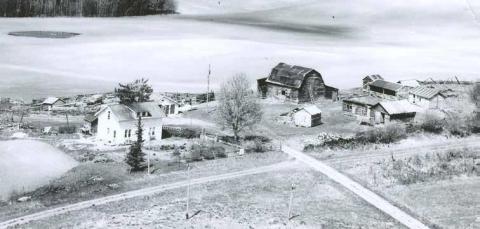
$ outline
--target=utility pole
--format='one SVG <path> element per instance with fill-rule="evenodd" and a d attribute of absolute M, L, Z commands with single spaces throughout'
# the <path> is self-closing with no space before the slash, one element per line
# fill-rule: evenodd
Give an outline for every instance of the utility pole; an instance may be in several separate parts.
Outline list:
<path fill-rule="evenodd" d="M 147 172 L 150 177 L 151 172 L 150 171 L 150 151 L 147 151 Z"/>
<path fill-rule="evenodd" d="M 207 79 L 207 93 L 206 97 L 207 109 L 207 113 L 208 111 L 208 104 L 209 100 L 210 86 L 210 80 L 211 70 L 211 66 L 209 63 L 209 67 Z"/>
<path fill-rule="evenodd" d="M 188 178 L 187 192 L 186 209 L 186 218 L 188 221 L 189 217 L 189 207 L 190 191 L 190 164 L 187 164 L 187 180 Z"/>
<path fill-rule="evenodd" d="M 67 123 L 67 127 L 69 130 L 70 126 L 69 128 L 69 123 L 68 112 L 65 113 Z"/>
<path fill-rule="evenodd" d="M 293 196 L 295 188 L 294 184 L 292 184 L 290 194 L 289 206 L 288 211 L 288 220 L 290 220 L 292 216 L 291 215 L 292 206 L 293 202 Z"/>

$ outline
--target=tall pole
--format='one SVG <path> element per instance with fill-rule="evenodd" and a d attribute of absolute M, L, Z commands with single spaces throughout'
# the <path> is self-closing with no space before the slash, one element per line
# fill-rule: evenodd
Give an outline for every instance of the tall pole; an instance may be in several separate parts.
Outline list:
<path fill-rule="evenodd" d="M 210 89 L 210 80 L 211 70 L 211 66 L 209 63 L 209 67 L 207 79 L 207 93 L 206 97 L 207 107 L 208 108 L 209 97 Z"/>
<path fill-rule="evenodd" d="M 190 191 L 190 164 L 187 164 L 187 180 L 188 178 L 187 192 L 186 209 L 186 218 L 188 221 L 189 217 L 189 207 Z"/>
<path fill-rule="evenodd" d="M 150 151 L 147 151 L 147 172 L 149 176 L 150 174 Z"/>
<path fill-rule="evenodd" d="M 291 218 L 291 213 L 293 201 L 293 196 L 295 188 L 294 184 L 292 184 L 290 194 L 289 206 L 288 211 L 288 220 L 292 219 Z"/>

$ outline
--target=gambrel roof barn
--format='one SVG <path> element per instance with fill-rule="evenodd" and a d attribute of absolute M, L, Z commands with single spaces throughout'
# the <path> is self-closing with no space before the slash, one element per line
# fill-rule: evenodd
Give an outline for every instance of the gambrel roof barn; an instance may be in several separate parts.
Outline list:
<path fill-rule="evenodd" d="M 336 100 L 338 96 L 338 89 L 326 85 L 322 76 L 319 72 L 311 68 L 293 65 L 289 65 L 284 63 L 280 63 L 273 68 L 269 76 L 258 80 L 258 88 L 263 97 L 272 97 L 295 102 L 305 102 L 319 99 L 320 98 L 324 98 Z"/>

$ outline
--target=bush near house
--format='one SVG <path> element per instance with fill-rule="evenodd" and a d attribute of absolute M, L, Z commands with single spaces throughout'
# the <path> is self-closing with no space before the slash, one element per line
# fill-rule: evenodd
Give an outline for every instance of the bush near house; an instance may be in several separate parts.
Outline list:
<path fill-rule="evenodd" d="M 162 139 L 173 137 L 176 137 L 189 139 L 198 138 L 200 137 L 200 133 L 201 131 L 197 129 L 181 128 L 164 128 L 162 131 Z"/>
<path fill-rule="evenodd" d="M 60 126 L 58 132 L 61 134 L 72 134 L 77 132 L 77 127 L 75 126 Z"/>
<path fill-rule="evenodd" d="M 223 158 L 227 157 L 226 150 L 223 146 L 216 145 L 212 144 L 208 144 L 204 142 L 200 142 L 202 143 L 197 143 L 192 145 L 188 154 L 186 157 L 187 162 L 192 162 L 206 160 L 212 160 L 216 158 Z"/>
<path fill-rule="evenodd" d="M 246 152 L 249 153 L 263 153 L 268 151 L 272 148 L 268 146 L 258 139 L 254 140 L 251 140 L 247 141 L 243 144 Z"/>
<path fill-rule="evenodd" d="M 445 122 L 437 118 L 429 116 L 427 116 L 424 121 L 420 126 L 422 130 L 429 133 L 433 133 L 438 134 L 442 132 L 444 128 Z"/>

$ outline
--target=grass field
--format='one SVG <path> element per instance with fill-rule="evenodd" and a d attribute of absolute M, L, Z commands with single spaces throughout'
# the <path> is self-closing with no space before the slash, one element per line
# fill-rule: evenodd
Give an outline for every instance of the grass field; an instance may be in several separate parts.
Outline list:
<path fill-rule="evenodd" d="M 87 209 L 83 211 L 52 218 L 47 221 L 38 221 L 26 226 L 33 227 L 67 227 L 126 228 L 152 227 L 171 228 L 215 228 L 219 227 L 242 228 L 252 227 L 257 228 L 401 228 L 401 226 L 371 207 L 354 197 L 349 193 L 340 190 L 319 174 L 305 169 L 296 168 L 272 173 L 250 176 L 218 183 L 213 183 L 191 187 L 191 214 L 200 209 L 200 213 L 188 221 L 184 220 L 185 208 L 185 189 L 179 189 L 166 192 L 147 198 L 137 198 L 122 202 Z M 290 221 L 286 219 L 291 183 L 296 184 L 293 203 L 292 214 L 299 215 Z"/>

